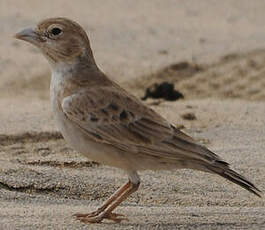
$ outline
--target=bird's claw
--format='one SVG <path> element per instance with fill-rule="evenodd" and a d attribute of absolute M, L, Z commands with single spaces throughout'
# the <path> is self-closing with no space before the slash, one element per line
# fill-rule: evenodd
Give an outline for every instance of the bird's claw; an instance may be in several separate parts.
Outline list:
<path fill-rule="evenodd" d="M 78 213 L 73 215 L 79 220 L 84 223 L 98 223 L 102 222 L 103 219 L 108 219 L 113 221 L 117 223 L 119 223 L 124 220 L 128 221 L 128 219 L 123 216 L 125 215 L 121 214 L 104 212 L 103 213 L 99 213 L 96 211 L 91 213 L 85 214 Z"/>
<path fill-rule="evenodd" d="M 83 218 L 90 217 L 94 217 L 100 214 L 99 213 L 98 211 L 94 211 L 94 212 L 83 214 L 85 213 L 77 213 L 73 215 L 75 217 L 79 220 Z"/>
<path fill-rule="evenodd" d="M 126 216 L 122 214 L 112 213 L 106 213 L 105 217 L 103 218 L 111 220 L 117 223 L 119 223 L 124 220 L 128 221 L 128 218 L 124 217 Z"/>

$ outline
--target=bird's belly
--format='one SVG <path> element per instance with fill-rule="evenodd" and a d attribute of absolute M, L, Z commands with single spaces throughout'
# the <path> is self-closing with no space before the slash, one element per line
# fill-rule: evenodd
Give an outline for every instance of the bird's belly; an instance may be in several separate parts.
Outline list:
<path fill-rule="evenodd" d="M 150 156 L 143 155 L 139 153 L 125 152 L 113 147 L 113 146 L 102 143 L 98 143 L 91 139 L 73 123 L 65 118 L 63 119 L 59 118 L 61 119 L 57 119 L 57 124 L 63 136 L 68 144 L 74 149 L 91 160 L 104 164 L 111 166 L 120 168 L 126 170 L 144 170 L 149 169 L 153 170 L 162 169 L 168 169 L 173 167 L 168 161 L 168 164 L 164 162 L 159 162 L 157 159 Z M 172 168 L 176 168 L 176 166 Z"/>
<path fill-rule="evenodd" d="M 110 145 L 105 144 L 97 142 L 89 138 L 88 135 L 72 122 L 65 117 L 64 114 L 59 114 L 57 113 L 55 117 L 57 125 L 64 138 L 69 145 L 75 150 L 85 156 L 91 160 L 104 164 L 120 168 L 127 170 L 131 168 L 130 164 L 121 152 L 117 149 Z"/>
<path fill-rule="evenodd" d="M 145 155 L 145 154 L 121 151 L 113 146 L 102 143 L 99 143 L 91 139 L 77 126 L 71 121 L 70 121 L 65 117 L 60 117 L 64 114 L 57 114 L 56 118 L 56 122 L 60 131 L 68 144 L 75 150 L 85 156 L 89 159 L 97 162 L 111 166 L 120 168 L 126 170 L 160 170 L 164 170 L 181 168 L 185 168 L 177 162 L 170 162 L 162 158 L 159 160 L 155 157 Z"/>

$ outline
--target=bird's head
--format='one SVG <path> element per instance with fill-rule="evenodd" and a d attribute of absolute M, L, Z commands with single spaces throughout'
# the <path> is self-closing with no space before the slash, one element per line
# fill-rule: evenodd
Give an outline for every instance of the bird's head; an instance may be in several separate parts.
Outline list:
<path fill-rule="evenodd" d="M 35 28 L 28 28 L 19 32 L 14 36 L 18 39 L 26 41 L 38 47 L 41 51 L 46 57 L 51 64 L 62 63 L 70 63 L 75 61 L 80 58 L 87 58 L 93 61 L 93 57 L 88 38 L 86 33 L 79 24 L 71 20 L 64 18 L 51 18 L 41 21 Z"/>

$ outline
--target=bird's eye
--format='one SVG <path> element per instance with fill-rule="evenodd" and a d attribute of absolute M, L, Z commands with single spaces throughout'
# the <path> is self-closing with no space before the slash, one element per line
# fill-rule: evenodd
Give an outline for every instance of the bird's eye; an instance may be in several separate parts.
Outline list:
<path fill-rule="evenodd" d="M 56 27 L 51 30 L 52 35 L 56 36 L 62 33 L 62 30 L 60 28 Z"/>

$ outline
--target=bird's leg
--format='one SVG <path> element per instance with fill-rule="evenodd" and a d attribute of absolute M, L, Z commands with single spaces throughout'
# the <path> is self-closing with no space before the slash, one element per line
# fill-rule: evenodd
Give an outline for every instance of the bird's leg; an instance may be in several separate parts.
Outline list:
<path fill-rule="evenodd" d="M 130 183 L 129 181 L 122 186 L 113 194 L 104 202 L 102 206 L 97 209 L 96 211 L 89 213 L 85 214 L 79 213 L 74 214 L 74 216 L 78 218 L 91 217 L 96 216 L 102 212 L 115 200 L 127 189 L 129 188 Z"/>
<path fill-rule="evenodd" d="M 138 187 L 139 187 L 140 183 L 135 184 L 130 181 L 128 181 L 128 182 L 115 192 L 97 211 L 90 214 L 76 214 L 75 216 L 81 221 L 85 223 L 98 223 L 102 221 L 104 219 L 108 219 L 112 220 L 116 222 L 119 222 L 127 219 L 123 217 L 125 215 L 113 213 L 112 212 L 120 203 L 128 198 L 133 192 L 137 191 Z"/>
<path fill-rule="evenodd" d="M 130 181 L 129 182 L 129 187 L 119 198 L 114 201 L 112 205 L 111 205 L 101 213 L 103 214 L 102 216 L 104 220 L 104 218 L 112 220 L 116 222 L 119 222 L 123 220 L 127 220 L 127 218 L 122 217 L 125 215 L 120 214 L 112 213 L 112 211 L 131 195 L 133 193 L 137 191 L 139 187 L 140 183 L 134 184 Z M 117 218 L 120 216 L 122 216 L 121 218 Z"/>

